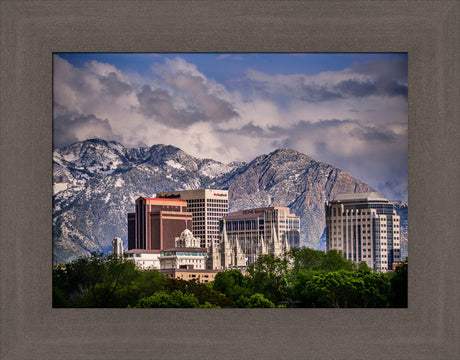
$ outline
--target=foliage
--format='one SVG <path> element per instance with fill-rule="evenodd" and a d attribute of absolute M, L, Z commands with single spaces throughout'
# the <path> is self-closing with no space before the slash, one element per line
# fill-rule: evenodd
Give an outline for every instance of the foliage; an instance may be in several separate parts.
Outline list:
<path fill-rule="evenodd" d="M 249 275 L 253 278 L 254 284 L 254 292 L 263 294 L 267 298 L 275 303 L 282 301 L 286 294 L 288 282 L 287 277 L 288 264 L 286 259 L 282 259 L 271 254 L 261 256 L 253 263 L 249 266 L 248 271 Z"/>
<path fill-rule="evenodd" d="M 322 265 L 322 270 L 332 272 L 341 270 L 345 270 L 352 271 L 356 269 L 356 265 L 352 260 L 346 259 L 340 251 L 336 250 L 329 250 L 325 255 Z"/>
<path fill-rule="evenodd" d="M 162 307 L 215 308 L 234 307 L 257 308 L 294 307 L 407 307 L 407 277 L 408 267 L 407 258 L 391 273 L 377 273 L 363 262 L 356 265 L 336 251 L 323 252 L 310 249 L 292 249 L 285 257 L 277 257 L 271 254 L 260 256 L 258 260 L 249 266 L 247 275 L 236 269 L 219 272 L 212 283 L 203 284 L 196 280 L 187 281 L 180 279 L 172 279 L 155 270 L 138 270 L 133 262 L 124 258 L 95 254 L 87 258 L 81 258 L 68 264 L 53 267 L 53 307 L 136 307 L 141 308 Z"/>
<path fill-rule="evenodd" d="M 306 307 L 388 307 L 388 302 L 386 296 L 386 292 L 388 288 L 388 280 L 384 274 L 379 274 L 371 272 L 363 273 L 344 270 L 340 270 L 335 272 L 310 272 L 312 271 L 301 272 L 296 285 L 297 291 Z"/>
<path fill-rule="evenodd" d="M 136 270 L 134 262 L 114 256 L 104 256 L 100 254 L 94 254 L 90 257 L 79 259 L 69 264 L 58 266 L 53 269 L 53 307 L 121 307 L 134 306 L 140 298 L 152 295 L 156 291 L 164 288 L 164 276 L 155 270 L 144 271 Z"/>
<path fill-rule="evenodd" d="M 207 303 L 214 306 L 223 307 L 230 307 L 232 304 L 232 300 L 221 293 L 213 289 L 205 284 L 198 282 L 198 280 L 192 280 L 188 281 L 181 279 L 173 279 L 169 278 L 166 280 L 165 289 L 166 291 L 171 292 L 178 290 L 185 294 L 189 294 L 194 296 L 199 302 L 199 304 L 204 305 Z"/>
<path fill-rule="evenodd" d="M 396 267 L 395 271 L 390 274 L 390 285 L 391 287 L 389 296 L 392 307 L 401 308 L 408 308 L 408 259 L 407 257 Z"/>
<path fill-rule="evenodd" d="M 300 269 L 311 270 L 320 270 L 323 268 L 323 264 L 325 256 L 324 252 L 311 249 L 307 248 L 294 248 L 290 250 L 289 257 L 293 260 L 292 267 L 293 272 L 297 273 Z"/>
<path fill-rule="evenodd" d="M 164 291 L 157 292 L 151 296 L 141 299 L 136 307 L 141 308 L 195 308 L 199 307 L 199 303 L 197 298 L 191 294 L 184 294 L 179 290 L 174 290 L 171 294 Z"/>
<path fill-rule="evenodd" d="M 258 293 L 251 295 L 249 298 L 245 296 L 240 297 L 237 302 L 237 306 L 241 308 L 274 308 L 275 306 L 272 302 L 259 293 Z"/>
<path fill-rule="evenodd" d="M 215 280 L 211 283 L 214 290 L 218 291 L 225 295 L 229 297 L 234 301 L 237 301 L 242 296 L 246 297 L 250 297 L 253 293 L 253 280 L 251 277 L 243 275 L 240 270 L 232 269 L 234 270 L 222 271 L 215 275 Z"/>

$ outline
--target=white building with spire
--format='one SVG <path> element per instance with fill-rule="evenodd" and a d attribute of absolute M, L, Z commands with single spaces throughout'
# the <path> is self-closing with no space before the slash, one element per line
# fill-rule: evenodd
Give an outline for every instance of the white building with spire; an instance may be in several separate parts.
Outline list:
<path fill-rule="evenodd" d="M 161 251 L 161 254 L 159 258 L 160 265 L 160 269 L 206 269 L 206 264 L 207 254 L 206 249 L 200 247 L 200 238 L 195 238 L 190 230 L 185 229 L 180 236 L 175 238 L 175 247 Z"/>
<path fill-rule="evenodd" d="M 159 272 L 170 278 L 185 280 L 195 280 L 203 283 L 207 283 L 213 281 L 216 275 L 221 270 L 216 270 L 207 268 L 207 262 L 208 258 L 207 249 L 200 246 L 200 237 L 194 237 L 190 230 L 185 229 L 180 236 L 175 238 L 175 247 L 163 250 L 159 258 L 160 267 Z"/>
<path fill-rule="evenodd" d="M 286 207 L 267 207 L 250 209 L 234 212 L 224 217 L 221 228 L 225 230 L 230 243 L 238 243 L 244 255 L 248 259 L 247 266 L 256 261 L 259 256 L 267 254 L 273 254 L 278 257 L 287 252 L 293 247 L 299 247 L 300 229 L 300 219 Z"/>
<path fill-rule="evenodd" d="M 247 260 L 239 242 L 236 238 L 234 241 L 229 240 L 226 230 L 224 225 L 221 235 L 221 238 L 218 246 L 212 245 L 208 254 L 208 269 L 219 270 L 237 269 L 244 270 L 247 266 Z M 225 219 L 224 222 L 225 225 Z"/>

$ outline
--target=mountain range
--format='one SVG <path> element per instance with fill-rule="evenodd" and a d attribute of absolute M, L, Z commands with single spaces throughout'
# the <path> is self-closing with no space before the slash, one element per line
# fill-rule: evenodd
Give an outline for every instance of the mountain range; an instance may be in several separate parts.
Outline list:
<path fill-rule="evenodd" d="M 127 245 L 127 212 L 134 212 L 135 201 L 139 196 L 154 197 L 157 192 L 163 191 L 208 188 L 229 190 L 229 212 L 255 207 L 272 206 L 288 206 L 301 220 L 301 246 L 325 250 L 325 224 L 324 203 L 341 193 L 375 191 L 339 168 L 317 161 L 306 155 L 290 149 L 279 149 L 267 154 L 261 155 L 249 162 L 236 162 L 224 164 L 214 160 L 193 157 L 176 147 L 168 145 L 157 145 L 141 148 L 126 148 L 118 142 L 93 139 L 76 143 L 64 148 L 53 150 L 53 204 L 53 262 L 64 263 L 94 252 L 109 252 L 113 237 L 120 237 Z M 396 201 L 395 205 L 403 225 L 403 247 L 407 250 L 407 202 Z"/>

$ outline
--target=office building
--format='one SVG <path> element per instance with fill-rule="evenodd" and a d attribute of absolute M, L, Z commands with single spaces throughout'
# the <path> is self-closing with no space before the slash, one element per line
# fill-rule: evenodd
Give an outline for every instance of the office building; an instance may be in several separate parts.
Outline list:
<path fill-rule="evenodd" d="M 161 250 L 167 248 L 174 247 L 174 240 L 185 228 L 192 229 L 193 221 L 193 217 L 191 213 L 187 211 L 187 202 L 179 199 L 167 199 L 140 197 L 136 200 L 135 213 L 128 213 L 128 250 L 134 249 L 151 250 Z"/>
<path fill-rule="evenodd" d="M 341 251 L 345 257 L 358 263 L 362 261 L 366 262 L 369 267 L 381 272 L 386 272 L 392 269 L 394 263 L 400 262 L 400 219 L 389 200 L 377 192 L 355 193 L 338 195 L 335 199 L 325 203 L 326 217 L 326 250 L 336 249 Z"/>
<path fill-rule="evenodd" d="M 157 198 L 186 200 L 187 204 L 187 210 L 193 214 L 193 226 L 192 230 L 193 234 L 201 239 L 201 247 L 210 248 L 212 240 L 217 245 L 220 239 L 219 222 L 224 216 L 228 214 L 228 190 L 198 189 L 200 190 L 184 190 L 178 191 L 160 192 L 156 194 Z"/>
<path fill-rule="evenodd" d="M 223 221 L 221 225 L 225 227 L 227 235 L 231 242 L 238 240 L 243 252 L 248 259 L 248 265 L 252 263 L 261 255 L 271 253 L 278 256 L 287 251 L 292 247 L 300 247 L 300 218 L 294 214 L 290 213 L 290 209 L 286 207 L 265 207 L 263 208 L 256 208 L 233 212 L 224 217 L 225 222 Z"/>

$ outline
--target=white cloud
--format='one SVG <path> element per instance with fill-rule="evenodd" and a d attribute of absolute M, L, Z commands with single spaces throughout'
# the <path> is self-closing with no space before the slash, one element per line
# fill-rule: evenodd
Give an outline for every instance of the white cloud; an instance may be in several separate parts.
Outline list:
<path fill-rule="evenodd" d="M 276 147 L 289 147 L 345 170 L 379 190 L 407 195 L 407 92 L 407 80 L 400 73 L 404 64 L 399 64 L 401 69 L 394 70 L 391 66 L 374 63 L 342 70 L 325 72 L 312 76 L 301 74 L 288 75 L 266 74 L 256 70 L 248 70 L 246 79 L 237 80 L 231 90 L 209 78 L 195 66 L 179 56 L 152 65 L 151 77 L 141 76 L 134 71 L 124 72 L 110 64 L 93 61 L 82 68 L 77 68 L 58 56 L 54 56 L 55 141 L 58 146 L 96 136 L 110 140 L 116 139 L 128 147 L 149 146 L 159 143 L 174 145 L 195 156 L 211 158 L 225 162 L 252 160 L 255 156 L 272 151 Z M 221 60 L 228 58 L 223 54 Z"/>

